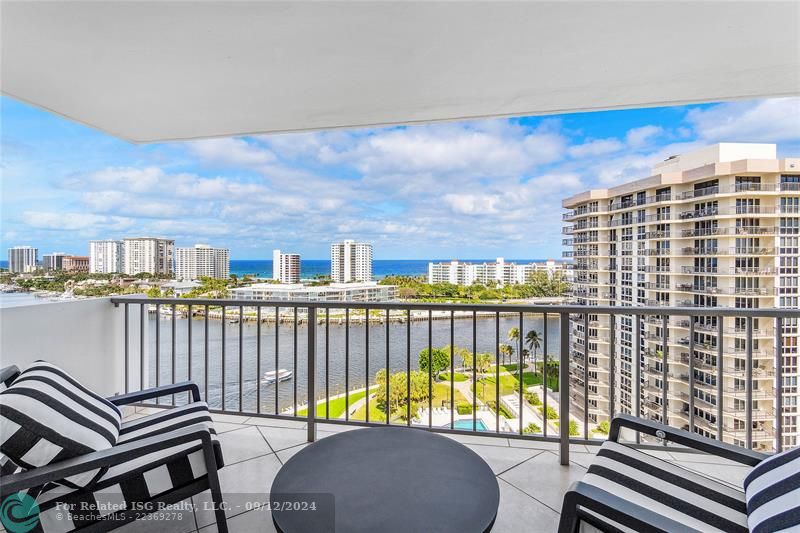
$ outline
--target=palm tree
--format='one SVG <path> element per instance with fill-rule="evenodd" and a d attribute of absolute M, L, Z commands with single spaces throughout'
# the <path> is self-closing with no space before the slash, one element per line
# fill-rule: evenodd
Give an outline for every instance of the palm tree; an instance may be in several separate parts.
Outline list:
<path fill-rule="evenodd" d="M 518 327 L 514 327 L 509 330 L 508 335 L 508 339 L 511 343 L 512 352 L 512 356 L 514 347 L 518 346 L 518 344 L 520 337 L 520 331 Z M 519 364 L 523 364 L 521 360 L 522 355 L 520 352 L 520 359 Z"/>
<path fill-rule="evenodd" d="M 505 359 L 508 354 L 509 358 L 513 353 L 513 347 L 508 344 L 501 343 L 499 346 L 499 350 L 503 357 L 502 362 L 503 365 L 505 365 Z"/>
<path fill-rule="evenodd" d="M 537 351 L 541 346 L 540 338 L 539 333 L 535 330 L 530 330 L 526 335 L 525 342 L 531 351 L 533 355 L 534 370 L 534 374 L 536 374 L 537 369 L 536 362 Z"/>

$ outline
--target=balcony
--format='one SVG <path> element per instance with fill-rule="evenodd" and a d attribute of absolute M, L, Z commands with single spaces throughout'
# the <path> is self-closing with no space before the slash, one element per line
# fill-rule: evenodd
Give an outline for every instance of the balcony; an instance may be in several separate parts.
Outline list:
<path fill-rule="evenodd" d="M 561 328 L 565 322 L 582 323 L 586 307 L 404 303 L 312 302 L 166 299 L 123 297 L 0 309 L 3 353 L 18 353 L 16 363 L 24 365 L 44 354 L 99 391 L 109 395 L 192 378 L 212 409 L 228 465 L 222 472 L 224 491 L 262 493 L 283 462 L 311 440 L 366 426 L 386 425 L 379 374 L 388 366 L 393 372 L 418 370 L 417 353 L 426 347 L 455 346 L 492 354 L 492 366 L 479 372 L 454 356 L 435 385 L 442 390 L 418 404 L 392 412 L 389 423 L 436 432 L 463 442 L 484 457 L 497 475 L 501 488 L 501 507 L 495 531 L 517 531 L 521 521 L 534 519 L 550 532 L 564 489 L 585 470 L 604 435 L 597 432 L 598 422 L 608 418 L 612 397 L 618 397 L 618 384 L 608 369 L 613 362 L 608 350 L 617 333 L 612 329 L 589 337 L 599 345 L 589 352 L 588 370 L 583 366 L 583 344 L 573 342 L 581 336 Z M 501 355 L 496 339 L 513 327 L 539 329 L 547 349 L 538 351 L 537 361 L 566 359 L 570 362 L 546 391 L 533 376 L 531 359 L 500 374 Z M 648 384 L 641 388 L 660 401 L 647 400 L 651 415 L 659 418 L 665 397 L 671 413 L 683 393 L 674 391 L 674 386 L 689 383 L 685 367 L 677 367 L 671 348 L 668 369 L 669 392 Z M 754 420 L 774 423 L 773 439 L 780 431 L 781 418 L 771 407 L 775 392 L 770 389 L 726 390 L 733 398 L 760 401 L 759 409 L 750 409 Z M 596 316 L 631 314 L 648 318 L 668 311 L 662 308 L 592 306 L 590 328 L 599 325 Z M 721 309 L 726 316 L 756 316 L 763 320 L 800 316 L 800 311 Z M 654 453 L 729 475 L 738 471 L 702 463 L 702 458 L 663 448 Z M 557 411 L 559 426 L 547 421 L 527 399 L 529 392 Z M 186 401 L 180 398 L 139 405 L 130 418 Z M 265 372 L 279 368 L 292 370 L 292 379 L 267 384 L 261 379 Z M 257 511 L 231 514 L 231 524 L 242 523 L 243 531 L 258 518 Z M 202 528 L 211 523 L 211 516 L 198 513 L 196 527 Z M 502 409 L 494 410 L 492 401 L 499 383 Z M 658 380 L 663 372 L 654 364 L 643 368 Z M 525 389 L 510 385 L 522 371 Z M 43 322 L 48 324 L 47 335 L 32 334 Z M 682 315 L 701 316 L 706 310 L 683 310 Z M 769 446 L 759 430 L 752 439 Z M 726 366 L 724 372 L 739 375 L 739 371 Z M 316 409 L 308 409 L 309 398 L 315 399 Z M 565 429 L 577 423 L 577 435 Z M 531 423 L 538 431 L 526 432 Z"/>

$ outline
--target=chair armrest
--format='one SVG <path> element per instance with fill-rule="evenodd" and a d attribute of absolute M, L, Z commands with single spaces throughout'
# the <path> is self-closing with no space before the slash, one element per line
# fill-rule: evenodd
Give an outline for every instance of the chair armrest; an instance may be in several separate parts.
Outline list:
<path fill-rule="evenodd" d="M 768 457 L 768 455 L 685 431 L 681 430 L 653 421 L 625 414 L 619 414 L 612 419 L 609 435 L 609 440 L 616 442 L 618 441 L 620 429 L 624 427 L 669 441 L 716 456 L 751 466 L 755 466 Z"/>
<path fill-rule="evenodd" d="M 118 406 L 133 403 L 188 391 L 192 393 L 192 400 L 196 402 L 201 401 L 201 398 L 198 385 L 191 381 L 186 381 L 173 384 L 170 384 L 135 392 L 108 397 L 107 400 Z"/>
<path fill-rule="evenodd" d="M 97 469 L 116 465 L 131 459 L 188 442 L 197 441 L 201 442 L 203 447 L 211 450 L 212 438 L 208 427 L 204 424 L 198 423 L 163 434 L 121 444 L 108 449 L 94 452 L 15 474 L 3 476 L 3 482 L 0 486 L 0 499 L 9 494 L 34 487 L 38 487 L 50 482 L 55 482 L 77 474 Z"/>
<path fill-rule="evenodd" d="M 578 481 L 573 484 L 565 495 L 562 513 L 577 513 L 579 517 L 602 530 L 608 530 L 604 526 L 609 526 L 603 518 L 606 518 L 640 532 L 697 531 L 667 517 L 645 508 L 632 503 L 620 497 L 605 491 L 597 487 Z M 579 512 L 578 507 L 594 511 L 600 514 L 600 517 Z M 617 527 L 613 527 L 609 530 L 617 531 Z"/>
<path fill-rule="evenodd" d="M 0 369 L 0 382 L 5 384 L 6 386 L 10 386 L 17 377 L 19 376 L 20 372 L 19 368 L 15 364 L 7 367 Z"/>

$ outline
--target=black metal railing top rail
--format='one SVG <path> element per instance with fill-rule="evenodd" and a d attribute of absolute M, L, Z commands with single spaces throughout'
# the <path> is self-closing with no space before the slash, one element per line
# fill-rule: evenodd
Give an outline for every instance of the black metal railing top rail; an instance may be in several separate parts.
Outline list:
<path fill-rule="evenodd" d="M 694 353 L 695 333 L 702 329 L 691 317 L 742 318 L 746 323 L 746 349 L 736 351 L 744 360 L 745 446 L 751 447 L 764 436 L 753 423 L 754 321 L 771 321 L 774 332 L 776 383 L 781 383 L 782 321 L 800 319 L 800 310 L 556 305 L 473 304 L 283 301 L 146 297 L 111 297 L 112 304 L 125 307 L 125 391 L 187 379 L 197 380 L 213 411 L 307 420 L 310 441 L 314 439 L 316 423 L 332 422 L 358 425 L 401 424 L 435 431 L 560 442 L 562 462 L 568 457 L 569 442 L 597 442 L 617 408 L 616 349 L 621 335 L 612 327 L 601 348 L 591 342 L 576 347 L 582 357 L 576 361 L 570 332 L 575 327 L 588 332 L 600 315 L 632 317 L 633 352 L 642 364 L 633 366 L 633 412 L 644 417 L 644 391 L 652 389 L 644 357 L 644 321 L 661 320 L 663 381 L 660 417 L 683 425 L 688 408 L 690 429 L 694 430 L 695 401 L 698 397 L 694 379 L 687 379 L 680 393 L 688 405 L 678 404 L 673 390 L 676 374 L 695 376 L 695 357 L 688 358 L 688 373 L 670 350 L 671 315 L 689 318 L 689 354 Z M 716 421 L 729 414 L 734 398 L 724 399 L 723 383 L 731 364 L 716 364 Z M 782 394 L 774 392 L 774 449 L 781 449 Z M 732 351 L 724 348 L 723 327 L 715 333 L 720 361 Z M 717 438 L 731 437 L 718 422 Z M 603 386 L 603 397 L 592 393 Z M 608 349 L 598 361 L 597 353 Z"/>

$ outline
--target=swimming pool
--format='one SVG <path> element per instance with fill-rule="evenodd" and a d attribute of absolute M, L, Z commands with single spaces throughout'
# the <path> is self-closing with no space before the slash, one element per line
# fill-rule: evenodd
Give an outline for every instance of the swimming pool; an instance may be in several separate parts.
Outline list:
<path fill-rule="evenodd" d="M 460 420 L 456 420 L 452 426 L 454 429 L 469 430 L 473 430 L 473 421 L 470 419 L 464 419 Z M 475 427 L 477 431 L 488 431 L 488 427 L 484 423 L 482 420 L 478 419 L 476 421 Z M 448 423 L 445 427 L 452 427 Z"/>

